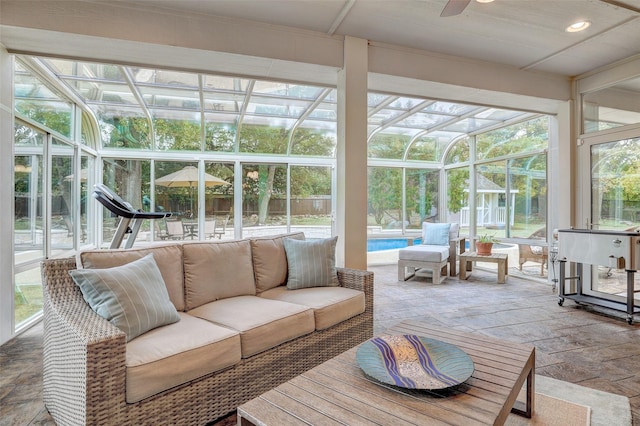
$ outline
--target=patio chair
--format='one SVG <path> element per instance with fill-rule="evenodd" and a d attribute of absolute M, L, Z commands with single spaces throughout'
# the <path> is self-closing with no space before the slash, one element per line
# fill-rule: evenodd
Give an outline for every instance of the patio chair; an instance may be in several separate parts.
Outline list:
<path fill-rule="evenodd" d="M 184 230 L 183 225 L 181 220 L 167 220 L 166 223 L 168 237 L 167 235 L 167 239 L 177 240 L 184 239 Z"/>
<path fill-rule="evenodd" d="M 422 237 L 422 244 L 407 247 L 403 249 L 399 250 L 398 271 L 398 281 L 405 281 L 413 276 L 418 269 L 426 269 L 432 271 L 432 282 L 439 285 L 447 276 L 447 266 L 450 265 L 450 273 L 452 276 L 456 275 L 456 266 L 458 249 L 458 245 L 460 241 L 459 234 L 459 223 L 454 223 L 448 224 L 423 222 Z M 407 277 L 407 270 L 410 272 Z"/>
<path fill-rule="evenodd" d="M 548 262 L 548 245 L 522 244 L 518 244 L 519 252 L 519 269 L 522 271 L 524 263 L 528 261 L 532 262 L 541 263 L 540 275 L 544 277 L 544 269 Z M 546 226 L 536 231 L 527 238 L 532 239 L 539 239 L 544 240 L 546 236 Z"/>
<path fill-rule="evenodd" d="M 214 237 L 220 239 L 225 235 L 226 231 L 226 227 L 229 221 L 230 217 L 226 215 L 226 217 L 222 223 L 222 227 L 221 228 L 216 225 L 214 229 Z"/>
<path fill-rule="evenodd" d="M 153 220 L 154 224 L 156 233 L 156 237 L 162 239 L 160 240 L 165 240 L 170 238 L 167 228 L 166 220 L 164 219 L 160 219 L 162 220 Z"/>
<path fill-rule="evenodd" d="M 211 239 L 215 237 L 215 233 L 216 221 L 215 219 L 205 219 L 204 228 L 204 233 L 206 238 L 210 238 Z"/>

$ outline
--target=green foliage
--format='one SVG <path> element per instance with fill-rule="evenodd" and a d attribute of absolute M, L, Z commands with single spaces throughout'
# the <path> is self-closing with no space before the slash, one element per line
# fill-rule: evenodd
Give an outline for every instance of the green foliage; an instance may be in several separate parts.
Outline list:
<path fill-rule="evenodd" d="M 104 145 L 109 147 L 120 148 L 146 149 L 150 148 L 149 129 L 149 124 L 145 117 L 114 117 L 106 120 L 101 120 L 100 125 L 103 135 L 106 140 L 103 141 Z"/>
<path fill-rule="evenodd" d="M 382 225 L 385 212 L 389 210 L 399 210 L 401 207 L 402 170 L 398 168 L 374 167 L 368 168 L 368 200 L 369 210 L 374 216 L 375 220 L 378 225 Z"/>
<path fill-rule="evenodd" d="M 465 167 L 466 168 L 452 169 L 447 172 L 447 188 L 448 202 L 447 207 L 450 213 L 458 213 L 463 207 L 467 205 L 468 199 L 468 192 L 464 190 L 468 189 L 469 169 Z"/>
<path fill-rule="evenodd" d="M 200 129 L 200 123 L 195 121 L 183 120 L 156 119 L 154 123 L 156 143 L 157 149 L 162 150 L 192 150 L 199 151 L 201 138 Z"/>
<path fill-rule="evenodd" d="M 229 128 L 213 123 L 206 123 L 205 144 L 205 150 L 215 152 L 234 152 L 234 147 L 236 132 L 236 126 Z"/>
<path fill-rule="evenodd" d="M 406 135 L 385 133 L 377 133 L 369 143 L 368 152 L 369 157 L 375 158 L 396 159 L 401 159 L 410 140 L 410 136 Z"/>
<path fill-rule="evenodd" d="M 548 117 L 541 117 L 524 123 L 520 123 L 505 127 L 486 133 L 477 136 L 476 140 L 477 146 L 478 158 L 482 159 L 495 158 L 506 155 L 521 153 L 543 149 L 548 147 Z"/>
<path fill-rule="evenodd" d="M 263 126 L 245 125 L 241 127 L 240 138 L 240 152 L 257 153 L 280 154 L 286 154 L 287 143 L 288 139 L 288 132 L 285 128 Z"/>
<path fill-rule="evenodd" d="M 421 138 L 413 144 L 409 150 L 407 157 L 407 159 L 411 160 L 434 161 L 440 161 L 440 154 L 441 156 L 440 148 L 438 142 L 436 138 Z"/>
<path fill-rule="evenodd" d="M 331 157 L 335 148 L 335 140 L 331 137 L 325 135 L 317 131 L 311 129 L 297 128 L 294 134 L 294 142 L 290 152 L 294 155 L 303 155 L 312 156 Z"/>
<path fill-rule="evenodd" d="M 16 111 L 37 122 L 65 136 L 71 136 L 71 107 L 66 103 L 66 108 L 59 108 L 64 104 L 60 102 L 56 103 L 49 102 L 27 101 L 16 99 L 15 105 Z"/>
<path fill-rule="evenodd" d="M 447 156 L 445 160 L 445 164 L 456 164 L 466 162 L 470 160 L 469 142 L 467 137 L 456 142 L 448 151 Z"/>
<path fill-rule="evenodd" d="M 497 242 L 493 235 L 486 234 L 482 234 L 477 237 L 477 241 L 483 243 L 493 243 Z"/>

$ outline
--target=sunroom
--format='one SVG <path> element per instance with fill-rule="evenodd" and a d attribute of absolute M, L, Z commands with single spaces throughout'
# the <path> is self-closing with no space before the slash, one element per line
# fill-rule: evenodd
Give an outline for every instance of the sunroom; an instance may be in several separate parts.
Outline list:
<path fill-rule="evenodd" d="M 571 141 L 580 140 L 581 146 L 607 143 L 624 153 L 637 139 L 637 58 L 632 57 L 606 70 L 576 78 L 573 92 L 567 76 L 474 62 L 472 67 L 454 57 L 434 55 L 358 38 L 294 33 L 288 41 L 279 36 L 278 29 L 259 27 L 264 40 L 279 39 L 263 52 L 248 45 L 224 45 L 214 33 L 235 30 L 230 23 L 211 18 L 217 25 L 199 25 L 209 22 L 208 17 L 176 16 L 179 25 L 162 28 L 176 37 L 172 42 L 153 39 L 157 31 L 135 31 L 140 21 L 157 30 L 164 20 L 138 20 L 151 12 L 136 7 L 112 9 L 132 34 L 100 39 L 98 29 L 113 26 L 100 16 L 100 1 L 77 4 L 78 15 L 56 8 L 29 11 L 29 17 L 42 16 L 38 25 L 21 22 L 27 14 L 18 2 L 4 2 L 2 65 L 3 140 L 13 140 L 6 169 L 13 172 L 13 184 L 3 188 L 2 197 L 14 206 L 13 222 L 1 228 L 14 236 L 11 246 L 3 246 L 3 312 L 11 312 L 12 325 L 3 324 L 2 342 L 37 318 L 39 298 L 28 295 L 31 284 L 38 295 L 38 263 L 43 258 L 66 255 L 87 246 L 109 247 L 118 222 L 92 198 L 93 184 L 105 183 L 138 209 L 171 212 L 173 217 L 144 224 L 136 239 L 140 244 L 171 238 L 166 222 L 179 222 L 178 239 L 239 238 L 254 234 L 304 229 L 311 237 L 340 235 L 339 263 L 364 268 L 374 252 L 367 252 L 367 239 L 417 238 L 422 221 L 455 221 L 463 224 L 463 233 L 473 236 L 486 231 L 512 249 L 523 243 L 552 245 L 553 228 L 599 222 L 589 205 L 591 166 Z M 603 186 L 595 212 L 607 217 L 606 226 L 619 230 L 634 226 L 636 209 L 629 172 L 634 166 L 612 161 L 619 168 Z M 193 166 L 199 177 L 176 186 L 162 185 L 162 177 Z M 63 29 L 84 16 L 95 16 L 95 28 L 83 27 L 84 35 Z M 177 28 L 191 28 L 197 22 L 200 33 L 180 39 Z M 541 278 L 553 279 L 548 261 Z M 17 308 L 24 300 L 30 308 L 18 316 Z M 626 184 L 618 175 L 626 171 Z"/>

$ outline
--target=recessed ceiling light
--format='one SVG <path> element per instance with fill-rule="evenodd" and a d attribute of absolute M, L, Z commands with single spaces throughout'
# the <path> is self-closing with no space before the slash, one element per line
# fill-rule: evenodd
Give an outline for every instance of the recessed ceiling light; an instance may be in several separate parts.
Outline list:
<path fill-rule="evenodd" d="M 481 3 L 490 3 L 494 1 L 495 0 L 476 0 L 476 2 Z"/>
<path fill-rule="evenodd" d="M 591 24 L 591 23 L 592 22 L 584 20 L 586 21 L 580 21 L 576 22 L 565 29 L 566 32 L 577 32 L 582 31 L 588 28 Z"/>

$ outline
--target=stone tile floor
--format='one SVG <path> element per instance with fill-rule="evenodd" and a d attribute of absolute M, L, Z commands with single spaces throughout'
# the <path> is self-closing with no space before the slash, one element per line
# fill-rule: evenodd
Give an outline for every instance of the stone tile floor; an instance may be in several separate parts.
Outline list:
<path fill-rule="evenodd" d="M 578 305 L 571 301 L 566 301 L 563 307 L 559 307 L 553 288 L 545 281 L 524 279 L 511 274 L 506 284 L 497 284 L 495 272 L 475 270 L 468 282 L 449 277 L 441 285 L 433 285 L 428 278 L 419 275 L 406 282 L 397 282 L 397 269 L 395 265 L 375 265 L 368 268 L 375 273 L 375 333 L 403 319 L 415 319 L 443 326 L 534 345 L 537 349 L 536 372 L 542 375 L 630 397 L 634 425 L 640 425 L 640 318 L 632 325 L 627 324 L 623 313 Z M 53 423 L 42 402 L 42 325 L 40 324 L 0 347 L 0 425 L 52 425 Z M 232 417 L 216 423 L 221 426 L 233 424 Z"/>

